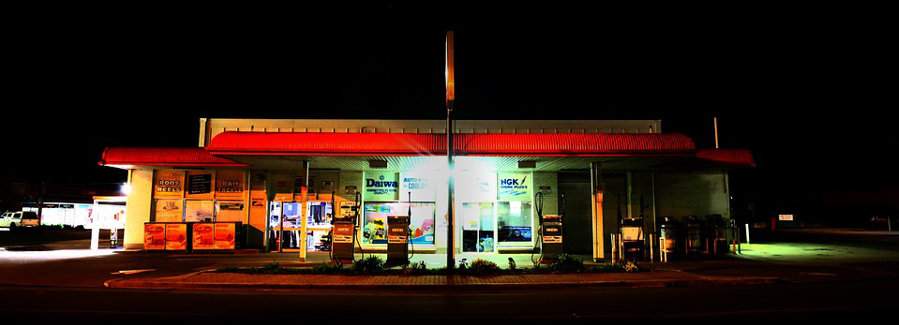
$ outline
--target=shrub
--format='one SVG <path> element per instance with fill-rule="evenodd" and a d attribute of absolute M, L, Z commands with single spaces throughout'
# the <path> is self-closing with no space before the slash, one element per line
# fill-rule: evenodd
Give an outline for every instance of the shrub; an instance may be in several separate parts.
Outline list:
<path fill-rule="evenodd" d="M 550 265 L 550 269 L 557 272 L 580 272 L 585 269 L 583 261 L 579 258 L 566 254 L 562 254 Z"/>
<path fill-rule="evenodd" d="M 342 270 L 342 266 L 338 264 L 321 263 L 323 264 L 314 265 L 311 271 L 314 274 L 334 274 L 338 273 Z"/>
<path fill-rule="evenodd" d="M 464 272 L 465 271 L 469 268 L 468 267 L 467 259 L 463 258 L 459 261 L 459 263 L 457 269 Z"/>
<path fill-rule="evenodd" d="M 517 269 L 517 265 L 513 258 L 509 256 L 508 261 L 508 269 L 509 271 L 514 273 Z"/>
<path fill-rule="evenodd" d="M 271 263 L 267 264 L 260 268 L 259 269 L 260 271 L 273 273 L 278 271 L 281 267 L 279 263 L 275 261 Z"/>
<path fill-rule="evenodd" d="M 624 266 L 624 271 L 627 272 L 632 273 L 639 272 L 639 269 L 637 265 L 631 261 L 628 261 Z"/>
<path fill-rule="evenodd" d="M 380 273 L 384 271 L 384 261 L 376 256 L 370 256 L 366 258 L 354 262 L 353 267 L 353 271 L 356 273 L 373 274 Z"/>
<path fill-rule="evenodd" d="M 473 262 L 472 262 L 467 271 L 472 274 L 496 274 L 501 272 L 501 269 L 494 263 L 490 261 L 481 259 L 477 259 Z"/>
<path fill-rule="evenodd" d="M 418 275 L 429 274 L 431 271 L 427 269 L 427 267 L 424 261 L 420 261 L 417 263 L 415 263 L 404 265 L 402 271 L 404 274 L 413 275 Z"/>

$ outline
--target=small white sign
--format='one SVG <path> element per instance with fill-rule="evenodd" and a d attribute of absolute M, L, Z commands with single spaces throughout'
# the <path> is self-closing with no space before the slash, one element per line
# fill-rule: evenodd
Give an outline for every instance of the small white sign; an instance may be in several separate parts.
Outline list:
<path fill-rule="evenodd" d="M 794 218 L 793 214 L 780 214 L 778 218 L 779 218 L 779 221 L 793 221 L 794 219 Z"/>

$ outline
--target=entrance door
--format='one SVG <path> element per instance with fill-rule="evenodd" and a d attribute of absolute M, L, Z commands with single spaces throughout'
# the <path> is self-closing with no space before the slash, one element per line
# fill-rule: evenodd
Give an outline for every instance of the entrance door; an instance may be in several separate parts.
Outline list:
<path fill-rule="evenodd" d="M 291 202 L 274 201 L 270 203 L 269 242 L 270 251 L 292 250 L 296 250 L 300 248 L 300 234 L 301 228 L 300 207 L 299 203 Z"/>
<path fill-rule="evenodd" d="M 462 248 L 463 252 L 494 252 L 496 248 L 495 208 L 493 202 L 467 202 L 462 204 L 461 216 L 462 224 Z"/>
<path fill-rule="evenodd" d="M 592 250 L 592 215 L 591 190 L 589 180 L 589 174 L 585 172 L 560 172 L 558 175 L 559 192 L 565 196 L 566 203 L 564 209 L 565 213 L 563 221 L 563 243 L 565 252 L 575 254 L 591 254 Z M 560 211 L 564 208 L 560 206 Z"/>

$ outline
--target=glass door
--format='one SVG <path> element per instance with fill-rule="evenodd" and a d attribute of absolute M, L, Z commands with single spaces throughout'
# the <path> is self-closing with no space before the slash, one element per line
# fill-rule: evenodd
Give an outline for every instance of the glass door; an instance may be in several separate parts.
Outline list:
<path fill-rule="evenodd" d="M 293 202 L 288 202 L 274 201 L 270 203 L 270 214 L 269 227 L 270 231 L 269 242 L 270 251 L 291 250 L 295 250 L 300 248 L 300 235 L 301 227 L 299 213 L 300 208 L 299 203 Z"/>
<path fill-rule="evenodd" d="M 466 202 L 462 204 L 461 214 L 462 218 L 462 248 L 463 252 L 494 252 L 496 247 L 495 218 L 494 204 L 491 202 Z"/>

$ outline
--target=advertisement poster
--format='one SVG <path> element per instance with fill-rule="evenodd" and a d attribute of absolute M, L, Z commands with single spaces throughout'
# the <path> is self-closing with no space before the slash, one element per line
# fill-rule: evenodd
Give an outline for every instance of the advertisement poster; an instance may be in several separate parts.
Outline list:
<path fill-rule="evenodd" d="M 176 224 L 165 224 L 165 250 L 187 250 L 187 224 L 181 223 Z"/>
<path fill-rule="evenodd" d="M 216 201 L 216 222 L 243 222 L 246 216 L 245 210 L 245 206 L 244 202 L 240 201 Z"/>
<path fill-rule="evenodd" d="M 189 171 L 187 175 L 187 191 L 186 196 L 187 198 L 202 199 L 212 199 L 213 194 L 212 187 L 214 175 L 209 171 Z"/>
<path fill-rule="evenodd" d="M 227 250 L 236 248 L 236 223 L 216 223 L 214 227 L 215 227 L 214 236 L 214 243 L 215 249 L 225 249 Z"/>
<path fill-rule="evenodd" d="M 181 222 L 183 215 L 183 199 L 156 199 L 155 216 L 155 222 Z"/>
<path fill-rule="evenodd" d="M 144 234 L 145 238 L 144 245 L 144 249 L 149 251 L 154 250 L 164 250 L 166 246 L 165 243 L 165 229 L 166 229 L 164 224 L 157 224 L 149 223 L 145 225 Z"/>
<path fill-rule="evenodd" d="M 219 170 L 215 176 L 215 196 L 219 199 L 227 199 L 242 200 L 245 196 L 245 189 L 246 175 L 243 171 L 237 170 Z"/>
<path fill-rule="evenodd" d="M 362 242 L 368 244 L 387 244 L 387 217 L 390 213 L 391 209 L 389 204 L 365 204 L 364 211 L 364 222 L 362 230 Z"/>
<path fill-rule="evenodd" d="M 365 182 L 364 201 L 393 201 L 397 200 L 397 194 L 398 186 L 397 173 L 393 172 L 371 171 L 365 171 Z"/>
<path fill-rule="evenodd" d="M 499 201 L 531 201 L 532 197 L 531 191 L 532 185 L 532 178 L 530 173 L 498 173 L 498 191 Z"/>
<path fill-rule="evenodd" d="M 184 172 L 171 170 L 160 170 L 155 172 L 154 187 L 154 197 L 158 199 L 173 198 L 182 198 L 184 190 Z"/>
<path fill-rule="evenodd" d="M 213 223 L 196 223 L 192 225 L 193 236 L 192 247 L 195 250 L 207 250 L 215 248 L 214 238 L 214 232 L 215 228 Z"/>
<path fill-rule="evenodd" d="M 410 201 L 409 196 L 411 192 L 411 201 L 435 201 L 436 199 L 435 182 L 430 177 L 430 173 L 414 172 L 406 172 L 400 174 L 401 181 L 400 184 L 400 201 Z"/>
<path fill-rule="evenodd" d="M 209 222 L 213 221 L 213 210 L 214 208 L 213 201 L 209 200 L 186 200 L 186 213 L 184 218 L 186 222 Z"/>
<path fill-rule="evenodd" d="M 410 240 L 413 244 L 422 245 L 433 245 L 435 242 L 435 204 L 429 203 L 413 203 L 412 207 L 411 226 Z"/>

